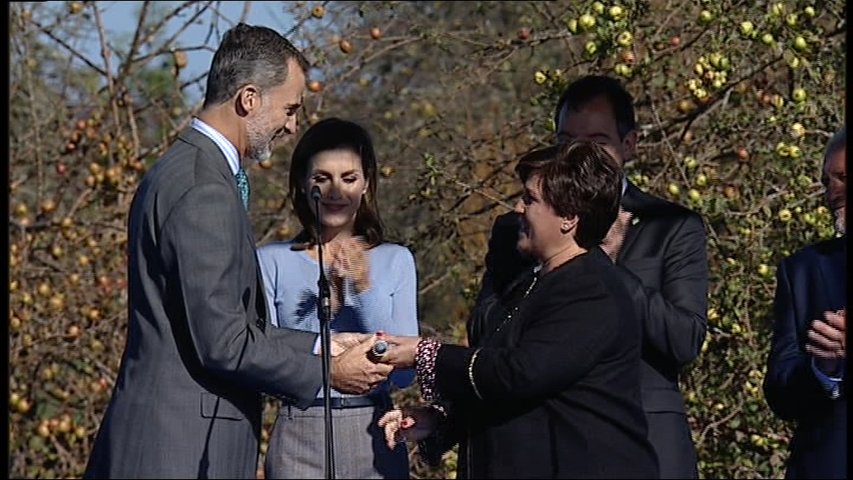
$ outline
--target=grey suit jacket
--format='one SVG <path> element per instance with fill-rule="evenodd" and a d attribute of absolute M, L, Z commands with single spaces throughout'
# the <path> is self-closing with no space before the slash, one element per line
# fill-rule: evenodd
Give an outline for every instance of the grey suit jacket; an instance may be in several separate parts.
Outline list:
<path fill-rule="evenodd" d="M 93 478 L 255 478 L 262 410 L 262 391 L 305 408 L 316 396 L 322 383 L 320 358 L 311 352 L 317 334 L 286 329 L 267 328 L 266 302 L 259 272 L 252 229 L 225 157 L 211 140 L 189 127 L 145 176 L 131 204 L 128 228 L 128 271 L 129 297 L 127 341 L 112 397 L 100 427 L 84 477 Z"/>

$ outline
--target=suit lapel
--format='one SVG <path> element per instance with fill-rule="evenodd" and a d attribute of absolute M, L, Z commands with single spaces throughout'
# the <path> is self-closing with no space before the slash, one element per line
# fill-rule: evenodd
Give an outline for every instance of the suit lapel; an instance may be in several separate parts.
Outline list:
<path fill-rule="evenodd" d="M 209 159 L 214 169 L 221 174 L 225 182 L 230 185 L 237 199 L 239 195 L 233 173 L 225 156 L 212 140 L 192 127 L 188 127 L 179 134 L 180 139 L 202 150 L 204 154 L 201 158 Z M 253 257 L 253 266 L 256 276 L 255 299 L 255 309 L 259 318 L 256 325 L 263 330 L 266 325 L 268 317 L 264 286 L 256 253 Z M 255 241 L 251 224 L 247 212 L 242 209 L 244 213 L 241 219 L 243 226 L 254 252 Z"/>
<path fill-rule="evenodd" d="M 188 143 L 201 150 L 204 154 L 201 158 L 207 160 L 216 171 L 221 174 L 223 178 L 231 187 L 235 196 L 239 199 L 240 196 L 234 176 L 232 171 L 225 156 L 219 148 L 212 140 L 202 133 L 192 127 L 186 127 L 179 135 L 179 139 Z"/>

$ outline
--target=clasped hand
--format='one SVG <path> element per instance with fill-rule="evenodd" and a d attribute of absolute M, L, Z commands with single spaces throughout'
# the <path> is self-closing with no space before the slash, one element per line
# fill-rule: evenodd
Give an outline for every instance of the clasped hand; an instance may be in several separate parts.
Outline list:
<path fill-rule="evenodd" d="M 811 322 L 807 335 L 806 351 L 814 357 L 817 367 L 825 373 L 831 376 L 838 374 L 843 360 L 846 356 L 846 308 L 835 312 L 828 311 L 824 312 L 823 319 L 816 319 Z"/>
<path fill-rule="evenodd" d="M 332 334 L 330 340 L 330 351 L 331 361 L 330 368 L 331 386 L 340 392 L 361 395 L 368 393 L 385 381 L 393 369 L 393 365 L 375 362 L 370 358 L 369 353 L 377 337 L 373 334 L 346 332 Z"/>

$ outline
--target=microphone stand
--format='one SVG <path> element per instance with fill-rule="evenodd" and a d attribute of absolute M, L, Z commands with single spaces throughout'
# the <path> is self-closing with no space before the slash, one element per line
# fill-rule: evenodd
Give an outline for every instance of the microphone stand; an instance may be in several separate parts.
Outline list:
<path fill-rule="evenodd" d="M 318 317 L 320 321 L 320 330 L 322 350 L 322 362 L 325 434 L 325 478 L 335 480 L 334 448 L 331 408 L 330 353 L 331 349 L 330 342 L 331 304 L 329 283 L 326 277 L 323 264 L 322 233 L 322 224 L 320 220 L 320 202 L 321 194 L 317 186 L 312 189 L 312 197 L 315 203 L 317 226 L 316 224 L 319 269 L 318 290 Z"/>

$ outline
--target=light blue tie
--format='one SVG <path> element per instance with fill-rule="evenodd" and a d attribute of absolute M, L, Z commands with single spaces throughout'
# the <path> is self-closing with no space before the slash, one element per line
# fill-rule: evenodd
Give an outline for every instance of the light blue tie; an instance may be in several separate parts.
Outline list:
<path fill-rule="evenodd" d="M 235 175 L 237 185 L 244 208 L 248 211 L 249 205 L 249 198 L 250 190 L 248 176 L 246 171 L 241 167 Z"/>

